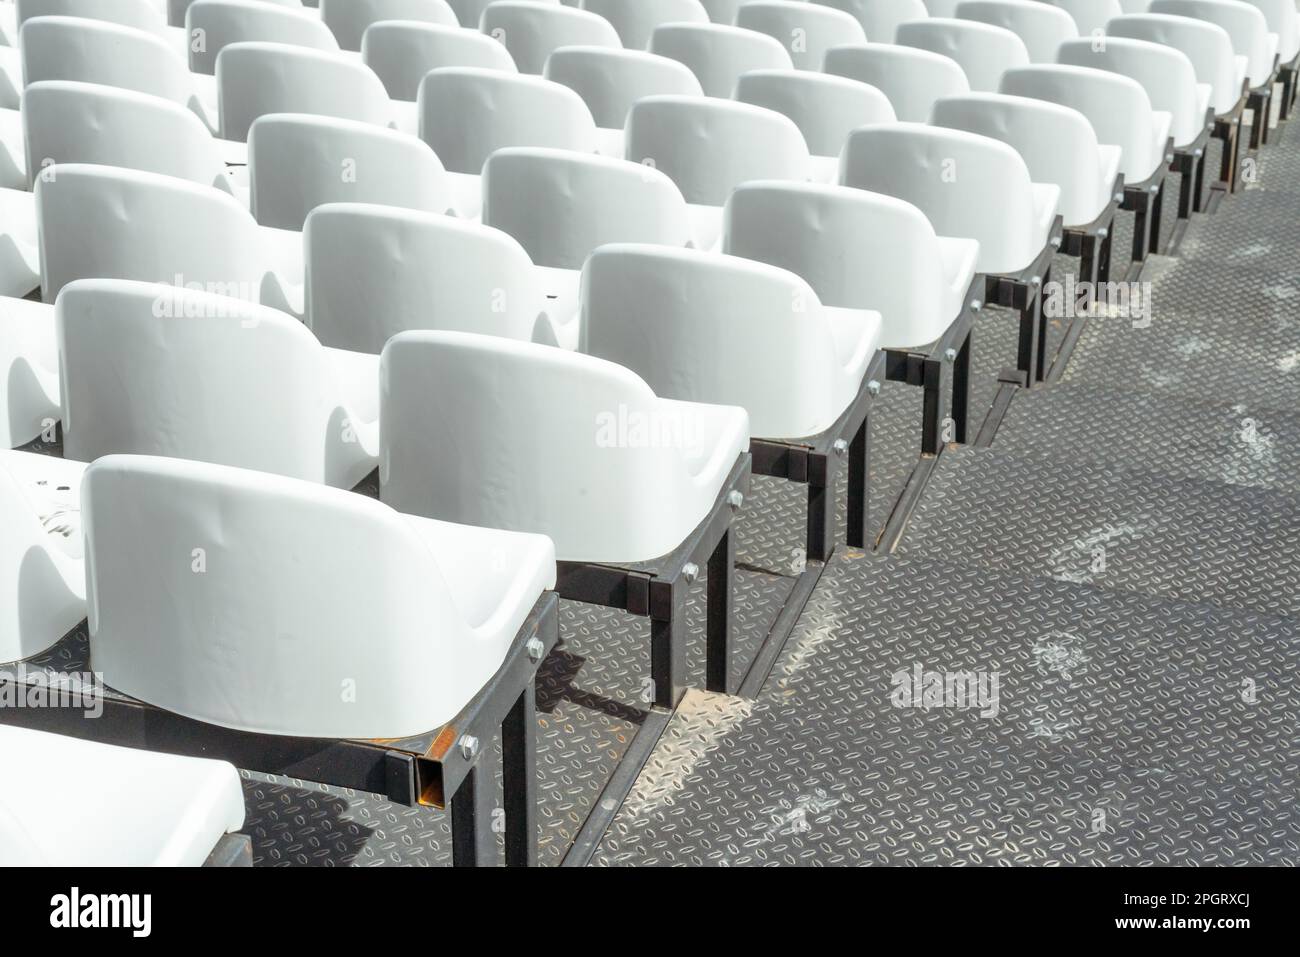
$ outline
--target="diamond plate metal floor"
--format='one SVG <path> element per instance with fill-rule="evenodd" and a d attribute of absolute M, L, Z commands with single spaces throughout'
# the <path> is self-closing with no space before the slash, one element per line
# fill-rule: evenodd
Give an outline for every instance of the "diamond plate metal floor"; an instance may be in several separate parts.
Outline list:
<path fill-rule="evenodd" d="M 1300 861 L 1300 815 L 1293 800 L 1300 780 L 1295 748 L 1300 698 L 1300 642 L 1295 621 L 1231 614 L 1203 607 L 936 563 L 861 557 L 833 562 L 757 702 L 693 693 L 674 719 L 599 851 L 596 863 L 607 865 L 1020 864 L 1213 864 Z M 946 707 L 896 707 L 892 676 L 918 665 L 929 671 L 968 671 L 1000 676 L 997 714 Z"/>

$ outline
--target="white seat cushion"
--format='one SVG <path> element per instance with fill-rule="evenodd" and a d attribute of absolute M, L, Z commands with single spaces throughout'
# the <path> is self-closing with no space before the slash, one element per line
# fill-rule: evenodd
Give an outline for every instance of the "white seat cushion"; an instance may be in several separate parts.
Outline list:
<path fill-rule="evenodd" d="M 244 802 L 238 771 L 228 763 L 106 745 L 8 726 L 0 727 L 0 748 L 6 759 L 0 763 L 0 865 L 17 864 L 88 867 L 109 866 L 201 866 L 224 835 L 237 830 L 244 824 Z M 43 781 L 38 769 L 52 769 L 57 781 Z M 98 782 L 93 794 L 75 782 L 92 780 Z"/>

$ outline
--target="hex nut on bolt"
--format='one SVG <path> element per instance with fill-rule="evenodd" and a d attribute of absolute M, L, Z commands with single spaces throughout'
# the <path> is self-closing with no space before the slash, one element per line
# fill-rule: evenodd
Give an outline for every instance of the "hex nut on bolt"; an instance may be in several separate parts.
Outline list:
<path fill-rule="evenodd" d="M 870 395 L 877 396 L 881 390 L 881 384 L 879 381 L 872 379 L 867 384 L 867 390 Z"/>
<path fill-rule="evenodd" d="M 952 348 L 947 348 L 944 354 L 944 359 L 950 363 L 954 362 L 957 357 L 957 350 Z"/>
<path fill-rule="evenodd" d="M 535 663 L 541 660 L 545 651 L 545 645 L 539 637 L 533 636 L 527 643 L 525 648 L 529 658 Z"/>
<path fill-rule="evenodd" d="M 684 578 L 688 583 L 692 583 L 697 580 L 700 571 L 699 566 L 695 563 L 691 562 L 684 565 L 682 569 L 682 574 Z"/>
<path fill-rule="evenodd" d="M 836 440 L 833 444 L 833 450 L 837 455 L 842 456 L 848 451 L 849 443 L 845 440 L 841 438 Z"/>
<path fill-rule="evenodd" d="M 744 495 L 738 490 L 733 490 L 727 494 L 727 501 L 733 509 L 738 510 L 744 505 Z"/>
<path fill-rule="evenodd" d="M 472 735 L 463 735 L 458 742 L 459 749 L 463 758 L 468 761 L 473 760 L 478 754 L 480 744 L 478 738 Z"/>

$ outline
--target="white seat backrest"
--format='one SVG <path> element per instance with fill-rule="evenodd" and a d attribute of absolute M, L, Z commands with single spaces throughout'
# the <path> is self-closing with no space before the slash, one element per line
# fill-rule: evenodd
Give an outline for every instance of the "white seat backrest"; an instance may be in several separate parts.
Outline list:
<path fill-rule="evenodd" d="M 486 159 L 493 151 L 508 146 L 540 146 L 594 153 L 596 146 L 596 126 L 589 110 L 577 93 L 563 85 L 538 77 L 471 68 L 442 68 L 431 72 L 423 79 L 418 97 L 420 137 L 432 146 L 449 171 L 478 175 Z"/>
<path fill-rule="evenodd" d="M 926 20 L 910 21 L 899 26 L 896 43 L 928 50 L 951 58 L 962 67 L 972 92 L 991 92 L 996 90 L 1002 71 L 1011 67 L 1027 65 L 1030 61 L 1028 50 L 1019 36 L 1005 28 L 970 20 L 933 18 Z"/>
<path fill-rule="evenodd" d="M 1096 44 L 1092 38 L 1070 41 L 1062 45 L 1059 55 L 1061 64 L 1100 69 L 1131 78 L 1143 86 L 1154 109 L 1168 112 L 1172 115 L 1171 132 L 1177 147 L 1192 143 L 1205 128 L 1204 110 L 1198 110 L 1197 79 L 1192 63 L 1184 53 L 1172 47 L 1149 41 L 1108 36 L 1104 44 Z"/>
<path fill-rule="evenodd" d="M 1266 82 L 1273 70 L 1273 58 L 1277 51 L 1270 51 L 1268 42 L 1269 26 L 1263 13 L 1258 7 L 1240 0 L 1152 0 L 1149 13 L 1190 17 L 1220 26 L 1227 32 L 1231 40 L 1234 54 L 1248 58 L 1247 74 L 1252 88 Z"/>
<path fill-rule="evenodd" d="M 914 346 L 934 341 L 957 316 L 943 314 L 943 287 L 946 281 L 938 239 L 924 213 L 902 199 L 851 187 L 757 181 L 739 185 L 728 203 L 723 251 L 786 269 L 807 281 L 823 304 L 835 307 L 876 310 L 882 316 L 881 343 L 886 346 Z"/>
<path fill-rule="evenodd" d="M 478 655 L 494 651 L 473 640 L 435 559 L 409 522 L 372 498 L 286 478 L 195 462 L 114 455 L 91 466 L 83 483 L 83 510 L 87 536 L 90 644 L 97 668 L 114 688 L 177 714 L 245 731 L 324 738 L 392 738 L 422 733 L 450 720 L 447 704 L 456 699 L 456 680 Z M 169 595 L 169 601 L 148 600 L 149 595 Z"/>
<path fill-rule="evenodd" d="M 295 112 L 356 120 L 384 126 L 391 124 L 391 104 L 381 81 L 367 66 L 345 55 L 280 44 L 253 42 L 232 44 L 221 51 L 217 63 L 221 136 L 243 142 L 253 121 L 265 114 Z"/>
<path fill-rule="evenodd" d="M 856 127 L 872 123 L 895 121 L 896 116 L 887 96 L 877 88 L 849 78 L 805 71 L 761 70 L 743 74 L 737 85 L 736 100 L 780 112 L 790 118 L 799 128 L 812 155 L 838 157 L 850 131 Z"/>
<path fill-rule="evenodd" d="M 113 23 L 74 17 L 40 17 L 23 24 L 20 43 L 24 80 L 28 85 L 47 80 L 61 80 L 100 84 L 164 97 L 182 105 L 189 104 L 194 94 L 186 65 L 165 41 L 151 33 Z"/>
<path fill-rule="evenodd" d="M 502 230 L 518 240 L 536 265 L 579 270 L 590 253 L 599 246 L 613 242 L 653 243 L 685 247 L 691 239 L 690 215 L 680 192 L 666 174 L 638 163 L 568 151 L 525 148 L 500 149 L 488 159 L 483 172 L 483 224 Z"/>
<path fill-rule="evenodd" d="M 1069 14 L 1075 23 L 1079 37 L 1104 36 L 1106 23 L 1113 17 L 1121 15 L 1125 12 L 1120 0 L 1045 0 Z"/>
<path fill-rule="evenodd" d="M 815 4 L 827 6 L 852 14 L 859 22 L 865 32 L 867 41 L 875 43 L 895 43 L 896 31 L 899 25 L 908 21 L 928 17 L 929 13 L 923 0 L 810 0 Z"/>
<path fill-rule="evenodd" d="M 747 410 L 756 435 L 779 437 L 808 435 L 835 412 L 827 408 L 829 390 L 780 388 L 775 382 L 824 382 L 838 365 L 832 333 L 817 296 L 804 280 L 789 271 L 750 260 L 719 254 L 644 245 L 611 244 L 594 251 L 584 270 L 582 299 L 584 351 L 634 370 L 657 393 L 684 401 L 739 405 Z"/>
<path fill-rule="evenodd" d="M 401 21 L 381 21 L 367 29 L 362 42 L 362 60 L 375 71 L 393 99 L 412 102 L 417 99 L 420 82 L 432 70 L 444 67 L 473 67 L 517 73 L 516 64 L 504 46 L 489 36 L 462 28 Z"/>
<path fill-rule="evenodd" d="M 98 20 L 145 31 L 161 36 L 166 31 L 166 22 L 160 10 L 147 0 L 16 0 L 16 22 L 20 27 L 28 20 L 39 17 L 54 16 L 63 16 Z"/>
<path fill-rule="evenodd" d="M 381 498 L 400 511 L 471 525 L 550 535 L 562 561 L 639 561 L 662 555 L 680 543 L 665 538 L 663 524 L 635 521 L 640 502 L 670 496 L 686 475 L 686 450 L 676 442 L 601 442 L 598 429 L 606 417 L 626 415 L 644 423 L 658 423 L 658 402 L 646 383 L 621 365 L 547 346 L 455 332 L 406 332 L 388 341 L 381 358 Z"/>
<path fill-rule="evenodd" d="M 1099 143 L 1119 146 L 1122 151 L 1121 170 L 1129 183 L 1141 182 L 1153 174 L 1164 157 L 1165 143 L 1153 143 L 1152 134 L 1153 120 L 1150 100 L 1144 88 L 1136 81 L 1122 74 L 1076 66 L 1052 64 L 1036 64 L 1006 71 L 1003 76 L 1000 92 L 1016 96 L 1037 98 L 1077 110 L 1089 120 Z"/>
<path fill-rule="evenodd" d="M 736 26 L 762 32 L 777 39 L 786 49 L 797 69 L 817 71 L 821 69 L 826 50 L 836 45 L 865 42 L 866 36 L 859 21 L 850 14 L 832 7 L 793 0 L 750 0 L 739 7 L 735 20 Z"/>
<path fill-rule="evenodd" d="M 320 19 L 333 33 L 342 49 L 355 52 L 362 48 L 362 39 L 368 27 L 376 22 L 387 21 L 421 22 L 453 27 L 459 26 L 456 13 L 445 0 L 320 0 Z"/>
<path fill-rule="evenodd" d="M 1020 154 L 1034 182 L 1055 184 L 1061 187 L 1061 213 L 1067 226 L 1087 224 L 1095 217 L 1096 196 L 1109 185 L 1101 182 L 1101 168 L 1095 132 L 1085 116 L 1076 110 L 1047 101 L 993 93 L 973 93 L 962 96 L 936 101 L 931 122 L 936 126 L 967 131 L 1006 142 Z"/>
<path fill-rule="evenodd" d="M 711 22 L 726 24 L 734 24 L 740 7 L 751 0 L 700 0 Z"/>
<path fill-rule="evenodd" d="M 159 455 L 225 464 L 320 482 L 327 481 L 327 431 L 347 429 L 343 410 L 328 402 L 326 357 L 310 331 L 296 318 L 247 301 L 154 283 L 90 279 L 66 285 L 57 301 L 65 456 L 81 462 L 116 453 Z"/>
<path fill-rule="evenodd" d="M 1124 14 L 1144 13 L 1148 12 L 1151 0 L 1120 0 L 1120 4 Z"/>
<path fill-rule="evenodd" d="M 33 185 L 45 167 L 58 163 L 76 163 L 131 168 L 185 179 L 211 187 L 224 179 L 224 167 L 208 129 L 193 113 L 169 99 L 103 85 L 68 81 L 46 81 L 28 85 L 21 96 L 29 185 Z"/>
<path fill-rule="evenodd" d="M 927 122 L 936 99 L 966 93 L 970 88 L 964 71 L 956 61 L 944 55 L 927 50 L 887 43 L 868 43 L 833 48 L 827 52 L 824 68 L 826 73 L 858 80 L 880 89 L 888 98 L 898 119 L 907 122 Z"/>
<path fill-rule="evenodd" d="M 339 47 L 331 31 L 317 18 L 306 13 L 260 0 L 197 0 L 189 8 L 186 17 L 186 29 L 193 41 L 189 45 L 189 69 L 195 73 L 215 75 L 217 58 L 225 47 L 234 43 L 254 41 L 292 45 L 319 50 L 337 52 Z"/>
<path fill-rule="evenodd" d="M 532 0 L 497 0 L 484 11 L 480 30 L 504 45 L 522 73 L 541 75 L 548 57 L 557 47 L 588 46 L 620 49 L 622 45 L 617 32 L 609 22 L 597 14 L 561 5 L 540 4 Z"/>
<path fill-rule="evenodd" d="M 851 134 L 842 159 L 842 184 L 903 199 L 922 210 L 939 236 L 975 238 L 980 242 L 979 271 L 988 273 L 1016 271 L 1030 264 L 1041 251 L 1045 237 L 1037 230 L 1032 183 L 1025 161 L 1016 150 L 1001 141 L 959 130 L 905 123 L 864 127 Z"/>
<path fill-rule="evenodd" d="M 116 278 L 185 285 L 197 283 L 203 288 L 256 302 L 265 272 L 251 216 L 232 196 L 219 190 L 152 173 L 106 167 L 73 164 L 50 167 L 51 175 L 37 179 L 35 193 L 40 236 L 43 301 L 52 302 L 66 283 L 83 278 Z"/>
<path fill-rule="evenodd" d="M 772 110 L 720 99 L 653 95 L 635 103 L 628 117 L 626 156 L 631 161 L 651 164 L 671 177 L 689 203 L 722 206 L 733 187 L 747 180 L 764 178 L 806 180 L 810 155 L 799 129 L 789 118 Z"/>
<path fill-rule="evenodd" d="M 261 225 L 300 231 L 311 209 L 326 203 L 351 202 L 391 205 L 443 214 L 452 206 L 443 168 L 434 151 L 418 137 L 355 121 L 295 114 L 271 114 L 259 118 L 249 131 L 248 152 L 252 212 Z"/>
<path fill-rule="evenodd" d="M 933 17 L 952 18 L 957 17 L 957 6 L 965 0 L 924 0 L 929 16 Z"/>
<path fill-rule="evenodd" d="M 482 15 L 488 6 L 497 0 L 447 0 L 448 5 L 452 8 L 461 26 L 465 28 L 477 31 L 480 26 Z M 549 5 L 559 5 L 562 0 L 534 0 Z M 566 0 L 566 6 L 581 6 L 574 0 Z"/>
<path fill-rule="evenodd" d="M 709 23 L 708 12 L 699 0 L 581 0 L 582 8 L 602 16 L 614 26 L 621 39 L 623 46 L 629 49 L 647 50 L 653 32 L 658 26 L 668 23 Z"/>
<path fill-rule="evenodd" d="M 766 34 L 737 27 L 708 23 L 704 24 L 668 24 L 658 27 L 652 36 L 649 51 L 683 62 L 696 75 L 706 96 L 727 98 L 733 96 L 738 76 L 749 71 L 759 69 L 794 69 L 789 53 L 781 43 Z"/>
<path fill-rule="evenodd" d="M 184 27 L 186 22 L 186 15 L 189 7 L 199 0 L 147 0 L 151 3 L 165 10 L 168 24 L 175 27 Z M 258 0 L 264 2 L 300 11 L 307 7 L 315 8 L 319 7 L 319 0 Z"/>
<path fill-rule="evenodd" d="M 316 208 L 307 219 L 304 230 L 307 323 L 321 342 L 330 347 L 377 354 L 394 334 L 413 329 L 457 330 L 530 341 L 536 328 L 542 296 L 530 259 L 517 241 L 501 231 L 450 217 L 391 207 L 351 204 L 332 204 Z"/>
<path fill-rule="evenodd" d="M 1209 84 L 1212 90 L 1211 105 L 1217 115 L 1229 112 L 1241 100 L 1242 91 L 1238 82 L 1231 38 L 1223 28 L 1209 22 L 1182 16 L 1149 13 L 1128 15 L 1113 18 L 1107 25 L 1107 36 L 1144 40 L 1166 45 L 1183 52 L 1192 63 L 1198 82 Z"/>
<path fill-rule="evenodd" d="M 964 0 L 956 6 L 956 17 L 985 23 L 1009 29 L 1022 39 L 1033 63 L 1054 63 L 1061 43 L 1078 37 L 1079 32 L 1071 15 L 1058 7 L 1036 0 Z"/>
<path fill-rule="evenodd" d="M 580 95 L 591 111 L 598 127 L 621 130 L 633 103 L 646 96 L 662 94 L 702 96 L 703 92 L 698 79 L 688 67 L 676 60 L 637 50 L 619 50 L 597 47 L 565 47 L 552 53 L 545 64 L 544 77 L 571 88 Z"/>
<path fill-rule="evenodd" d="M 1247 3 L 1259 9 L 1267 22 L 1268 29 L 1279 36 L 1278 51 L 1279 61 L 1284 64 L 1292 62 L 1300 52 L 1300 6 L 1290 0 L 1243 0 Z"/>

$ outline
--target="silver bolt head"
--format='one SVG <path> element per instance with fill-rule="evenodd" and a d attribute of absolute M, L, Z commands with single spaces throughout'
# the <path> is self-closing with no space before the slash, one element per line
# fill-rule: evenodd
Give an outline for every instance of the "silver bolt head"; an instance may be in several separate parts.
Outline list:
<path fill-rule="evenodd" d="M 544 654 L 545 650 L 544 642 L 538 637 L 534 635 L 526 644 L 525 649 L 531 661 L 536 662 L 540 661 Z"/>
<path fill-rule="evenodd" d="M 470 735 L 464 735 L 459 739 L 458 746 L 462 757 L 466 760 L 473 760 L 477 755 L 479 751 L 480 743 L 476 736 Z"/>
<path fill-rule="evenodd" d="M 1109 229 L 1103 228 L 1099 229 L 1097 233 L 1098 237 L 1104 239 L 1109 235 Z"/>
<path fill-rule="evenodd" d="M 870 380 L 867 384 L 867 390 L 870 395 L 877 396 L 881 390 L 881 383 L 876 380 Z"/>
<path fill-rule="evenodd" d="M 1054 248 L 1059 248 L 1062 243 L 1062 237 L 1056 236 L 1052 237 L 1049 244 Z"/>
<path fill-rule="evenodd" d="M 957 350 L 949 347 L 944 354 L 944 359 L 950 363 L 954 362 L 957 357 Z"/>
<path fill-rule="evenodd" d="M 684 564 L 682 571 L 683 576 L 688 583 L 692 583 L 697 580 L 700 572 L 699 566 L 694 562 Z"/>
<path fill-rule="evenodd" d="M 846 440 L 841 438 L 836 440 L 833 444 L 833 450 L 837 455 L 842 456 L 848 452 L 849 444 Z"/>
<path fill-rule="evenodd" d="M 982 311 L 983 303 L 981 300 L 976 299 L 971 302 L 970 307 L 971 311 L 976 312 Z"/>
<path fill-rule="evenodd" d="M 744 504 L 744 494 L 738 490 L 733 490 L 727 494 L 727 501 L 734 510 L 739 510 Z"/>

